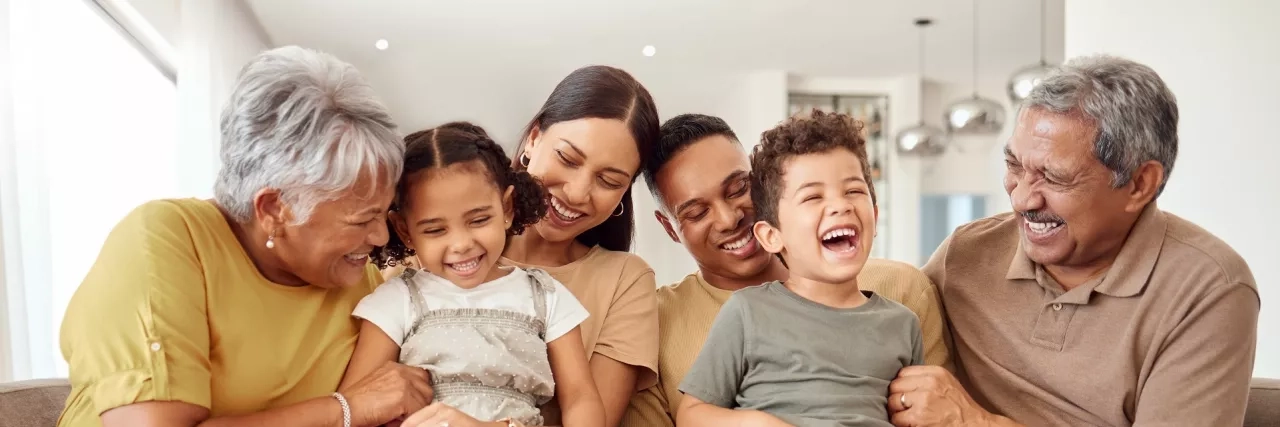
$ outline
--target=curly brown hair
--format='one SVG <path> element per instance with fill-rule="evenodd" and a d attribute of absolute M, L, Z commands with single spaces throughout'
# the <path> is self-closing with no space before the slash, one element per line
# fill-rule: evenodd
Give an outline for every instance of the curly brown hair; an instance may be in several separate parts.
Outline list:
<path fill-rule="evenodd" d="M 864 124 L 846 114 L 825 112 L 815 109 L 807 116 L 795 115 L 762 134 L 760 143 L 752 150 L 750 180 L 751 196 L 757 218 L 778 228 L 778 205 L 784 185 L 785 163 L 792 158 L 801 155 L 825 153 L 837 149 L 847 149 L 858 157 L 873 204 L 877 203 L 875 191 L 871 181 L 871 170 L 866 148 L 866 141 L 861 135 Z"/>
<path fill-rule="evenodd" d="M 483 128 L 467 122 L 451 122 L 438 127 L 413 133 L 405 137 L 406 148 L 404 170 L 396 191 L 391 210 L 396 211 L 407 205 L 404 198 L 411 194 L 411 186 L 420 183 L 421 174 L 433 169 L 445 168 L 455 164 L 474 162 L 483 170 L 500 192 L 509 186 L 514 186 L 512 197 L 513 218 L 507 235 L 517 235 L 540 220 L 547 212 L 547 193 L 541 184 L 527 172 L 512 167 L 512 162 L 502 147 L 491 139 Z M 415 254 L 399 237 L 389 219 L 387 224 L 391 233 L 387 245 L 373 251 L 371 258 L 380 269 L 396 266 Z"/>

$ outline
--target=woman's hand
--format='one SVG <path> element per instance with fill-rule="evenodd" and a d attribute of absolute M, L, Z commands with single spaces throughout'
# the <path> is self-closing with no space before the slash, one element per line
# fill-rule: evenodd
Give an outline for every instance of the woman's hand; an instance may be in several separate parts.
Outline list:
<path fill-rule="evenodd" d="M 440 403 L 433 403 L 410 416 L 402 423 L 400 427 L 506 427 L 506 423 L 490 422 L 482 422 L 450 406 Z"/>
<path fill-rule="evenodd" d="M 429 376 L 426 370 L 407 366 L 393 362 L 386 362 L 372 372 L 341 392 L 349 402 L 353 426 L 370 426 L 381 425 L 404 415 L 411 414 L 427 406 L 433 400 L 433 391 L 429 384 Z"/>

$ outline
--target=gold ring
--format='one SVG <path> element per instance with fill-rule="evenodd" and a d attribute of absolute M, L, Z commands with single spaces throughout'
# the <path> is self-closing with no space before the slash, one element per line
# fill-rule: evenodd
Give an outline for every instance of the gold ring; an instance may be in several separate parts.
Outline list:
<path fill-rule="evenodd" d="M 904 393 L 900 395 L 900 402 L 901 406 L 905 409 L 909 409 L 909 407 L 906 402 L 905 397 L 906 397 Z"/>

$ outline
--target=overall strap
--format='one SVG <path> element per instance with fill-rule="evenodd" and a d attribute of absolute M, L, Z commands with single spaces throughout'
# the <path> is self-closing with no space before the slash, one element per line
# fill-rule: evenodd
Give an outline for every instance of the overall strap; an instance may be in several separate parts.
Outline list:
<path fill-rule="evenodd" d="M 535 313 L 535 318 L 542 322 L 538 332 L 539 337 L 545 340 L 549 318 L 548 320 L 547 296 L 555 292 L 552 278 L 543 270 L 529 267 L 526 271 L 530 279 L 530 284 L 534 299 Z"/>
<path fill-rule="evenodd" d="M 410 328 L 405 332 L 412 334 L 417 328 L 428 308 L 420 285 L 415 277 L 417 270 L 412 268 L 406 268 L 399 277 L 404 281 L 408 292 L 411 306 Z"/>

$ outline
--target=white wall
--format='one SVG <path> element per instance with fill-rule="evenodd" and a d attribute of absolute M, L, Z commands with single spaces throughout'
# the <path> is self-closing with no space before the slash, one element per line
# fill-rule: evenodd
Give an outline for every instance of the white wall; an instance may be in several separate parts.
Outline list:
<path fill-rule="evenodd" d="M 1122 2 L 1095 0 L 1073 0 L 1066 3 L 1065 49 L 1068 56 L 1096 53 L 1118 54 L 1146 64 L 1161 74 L 1178 99 L 1180 111 L 1180 154 L 1168 187 L 1159 201 L 1161 207 L 1196 223 L 1228 242 L 1248 261 L 1259 286 L 1262 302 L 1255 376 L 1280 377 L 1280 290 L 1280 248 L 1280 231 L 1268 217 L 1280 210 L 1280 170 L 1274 164 L 1280 156 L 1280 144 L 1275 143 L 1275 119 L 1280 116 L 1280 46 L 1280 30 L 1274 19 L 1280 16 L 1280 2 L 1269 0 L 1134 0 Z"/>

